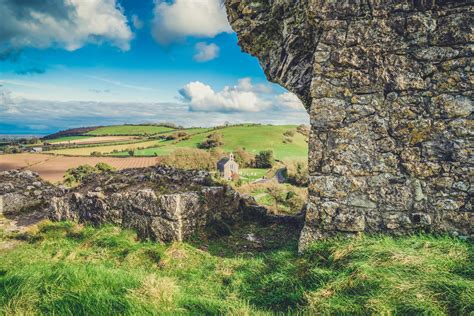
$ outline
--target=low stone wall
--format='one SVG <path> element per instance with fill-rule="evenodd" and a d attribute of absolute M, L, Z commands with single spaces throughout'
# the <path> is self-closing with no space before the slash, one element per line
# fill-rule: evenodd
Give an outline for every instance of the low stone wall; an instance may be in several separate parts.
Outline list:
<path fill-rule="evenodd" d="M 50 215 L 53 220 L 69 220 L 97 225 L 112 223 L 130 229 L 136 230 L 140 238 L 167 242 L 176 241 L 182 241 L 188 238 L 197 230 L 217 220 L 231 221 L 237 219 L 240 215 L 240 197 L 235 191 L 223 186 L 218 187 L 214 186 L 203 188 L 199 191 L 175 193 L 171 194 L 158 194 L 151 189 L 140 189 L 135 191 L 121 192 L 108 194 L 103 192 L 72 193 L 65 196 L 53 198 L 50 207 Z"/>

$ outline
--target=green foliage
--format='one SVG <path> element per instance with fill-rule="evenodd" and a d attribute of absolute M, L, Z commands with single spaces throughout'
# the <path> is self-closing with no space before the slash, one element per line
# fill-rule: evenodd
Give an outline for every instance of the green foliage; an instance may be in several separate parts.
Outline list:
<path fill-rule="evenodd" d="M 95 167 L 88 165 L 81 165 L 75 168 L 68 169 L 64 177 L 64 183 L 69 186 L 74 186 L 80 184 L 84 178 L 90 175 L 108 171 L 116 170 L 111 166 L 103 162 L 99 162 Z"/>
<path fill-rule="evenodd" d="M 222 145 L 223 145 L 222 135 L 220 133 L 216 133 L 216 132 L 207 136 L 207 138 L 201 143 L 200 143 L 198 147 L 201 149 L 210 149 L 218 147 Z"/>
<path fill-rule="evenodd" d="M 286 177 L 289 183 L 298 186 L 307 186 L 309 178 L 308 165 L 307 161 L 291 161 L 285 161 L 286 173 Z"/>
<path fill-rule="evenodd" d="M 255 167 L 258 168 L 272 168 L 272 167 L 275 162 L 274 156 L 272 150 L 266 150 L 258 153 L 255 157 Z"/>
<path fill-rule="evenodd" d="M 65 222 L 55 223 L 46 222 L 35 232 L 26 233 L 31 236 L 12 249 L 0 248 L 0 314 L 13 315 L 37 314 L 76 315 L 95 315 L 194 314 L 269 315 L 273 313 L 339 315 L 393 314 L 468 315 L 474 312 L 474 288 L 472 260 L 474 251 L 472 242 L 446 237 L 421 236 L 395 237 L 380 236 L 334 239 L 313 243 L 304 255 L 298 256 L 296 251 L 297 233 L 293 228 L 273 225 L 259 226 L 253 223 L 240 223 L 232 227 L 220 224 L 204 237 L 196 237 L 191 245 L 178 243 L 166 245 L 148 242 L 138 242 L 135 233 L 109 226 L 94 228 Z M 251 234 L 258 242 L 243 238 Z"/>

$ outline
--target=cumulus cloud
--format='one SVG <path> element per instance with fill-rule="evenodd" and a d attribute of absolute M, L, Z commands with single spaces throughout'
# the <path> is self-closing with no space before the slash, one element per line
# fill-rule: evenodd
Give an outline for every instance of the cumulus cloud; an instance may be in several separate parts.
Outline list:
<path fill-rule="evenodd" d="M 300 110 L 304 110 L 304 108 L 303 104 L 299 98 L 294 94 L 290 92 L 286 92 L 281 94 L 276 97 L 276 102 L 277 106 L 283 109 Z"/>
<path fill-rule="evenodd" d="M 171 3 L 161 0 L 155 1 L 154 16 L 152 34 L 155 40 L 162 44 L 168 44 L 188 36 L 205 37 L 212 37 L 224 32 L 231 33 L 232 31 L 227 19 L 226 11 L 220 0 L 176 0 Z"/>
<path fill-rule="evenodd" d="M 216 91 L 210 86 L 199 81 L 191 82 L 184 86 L 179 92 L 191 111 L 216 112 L 259 112 L 270 109 L 277 111 L 287 110 L 292 111 L 297 111 L 304 110 L 302 103 L 294 93 L 287 92 L 277 95 L 269 85 L 261 84 L 253 84 L 250 78 L 243 78 L 238 81 L 237 85 L 231 87 L 227 86 L 221 91 Z"/>
<path fill-rule="evenodd" d="M 215 112 L 257 112 L 267 109 L 272 106 L 270 101 L 262 98 L 254 91 L 245 85 L 241 85 L 240 81 L 238 85 L 231 87 L 227 86 L 221 91 L 216 92 L 210 86 L 198 81 L 187 83 L 180 91 L 179 91 L 185 102 L 189 104 L 189 109 L 192 111 Z"/>
<path fill-rule="evenodd" d="M 47 48 L 53 46 L 61 47 L 70 50 L 75 50 L 83 46 L 87 43 L 100 43 L 104 41 L 108 41 L 123 50 L 128 50 L 133 35 L 127 23 L 127 19 L 118 3 L 114 0 L 47 0 L 35 1 L 1 0 L 0 5 L 0 47 L 3 46 L 5 51 L 14 52 L 18 49 L 25 47 Z"/>
<path fill-rule="evenodd" d="M 214 59 L 218 57 L 219 55 L 220 47 L 213 43 L 209 44 L 204 43 L 206 42 L 200 42 L 195 45 L 196 54 L 193 57 L 195 61 L 200 62 L 206 62 Z"/>

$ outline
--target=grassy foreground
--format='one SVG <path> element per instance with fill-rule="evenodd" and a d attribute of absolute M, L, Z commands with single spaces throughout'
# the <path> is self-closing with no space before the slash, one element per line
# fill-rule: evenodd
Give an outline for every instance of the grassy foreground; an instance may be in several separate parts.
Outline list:
<path fill-rule="evenodd" d="M 253 223 L 231 228 L 233 234 L 223 237 L 197 236 L 194 243 L 165 245 L 138 242 L 134 233 L 113 227 L 95 228 L 68 223 L 55 223 L 45 222 L 36 230 L 15 238 L 24 241 L 11 250 L 0 250 L 0 314 L 106 315 L 111 314 L 141 315 L 162 313 L 167 314 L 202 314 L 263 315 L 277 312 L 319 314 L 448 314 L 467 315 L 474 312 L 474 288 L 473 243 L 447 237 L 417 236 L 399 238 L 385 237 L 365 237 L 317 242 L 303 257 L 296 254 L 296 235 L 293 229 L 277 226 L 257 227 Z M 249 241 L 248 234 L 252 234 L 257 240 Z M 3 236 L 3 240 L 14 238 Z"/>

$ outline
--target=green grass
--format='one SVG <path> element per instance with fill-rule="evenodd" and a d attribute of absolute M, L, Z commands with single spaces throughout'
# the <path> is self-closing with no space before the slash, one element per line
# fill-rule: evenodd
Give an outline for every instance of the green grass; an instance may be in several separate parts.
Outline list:
<path fill-rule="evenodd" d="M 222 134 L 224 145 L 220 147 L 225 151 L 229 152 L 239 148 L 244 148 L 248 151 L 254 154 L 264 150 L 273 150 L 276 158 L 282 160 L 299 160 L 306 159 L 308 152 L 308 146 L 303 135 L 296 133 L 296 125 L 256 125 L 248 124 L 228 127 L 215 130 L 205 129 L 200 130 L 196 128 L 195 132 L 189 139 L 178 142 L 172 141 L 165 142 L 157 147 L 136 151 L 134 156 L 143 156 L 164 155 L 168 154 L 179 148 L 197 148 L 200 143 L 210 134 L 214 132 Z M 295 132 L 291 143 L 284 143 L 284 133 L 289 130 Z M 118 154 L 119 155 L 126 155 L 126 153 Z"/>
<path fill-rule="evenodd" d="M 252 182 L 256 180 L 261 179 L 268 173 L 269 169 L 248 168 L 240 168 L 239 171 L 240 179 L 244 182 Z"/>
<path fill-rule="evenodd" d="M 101 127 L 87 133 L 88 135 L 99 136 L 104 136 L 115 135 L 119 136 L 130 135 L 150 135 L 159 134 L 167 132 L 174 130 L 175 129 L 163 126 L 147 125 L 118 125 L 116 126 L 111 126 Z"/>
<path fill-rule="evenodd" d="M 47 143 L 56 143 L 60 142 L 71 141 L 90 138 L 92 137 L 88 136 L 64 136 L 66 137 L 62 137 L 49 140 L 46 140 Z"/>
<path fill-rule="evenodd" d="M 272 225 L 260 226 L 249 223 L 231 227 L 232 234 L 220 238 L 211 232 L 197 235 L 190 244 L 164 245 L 137 241 L 134 233 L 109 226 L 98 229 L 67 223 L 47 223 L 40 226 L 38 232 L 16 236 L 23 242 L 14 249 L 0 251 L 0 314 L 108 315 L 113 314 L 135 315 L 158 314 L 227 314 L 242 315 L 268 314 L 276 312 L 334 315 L 351 314 L 468 315 L 474 312 L 474 288 L 473 243 L 459 239 L 421 235 L 397 238 L 382 236 L 327 240 L 315 243 L 304 256 L 298 256 L 296 252 L 297 233 L 292 228 Z M 252 242 L 243 237 L 253 233 L 259 242 Z"/>

